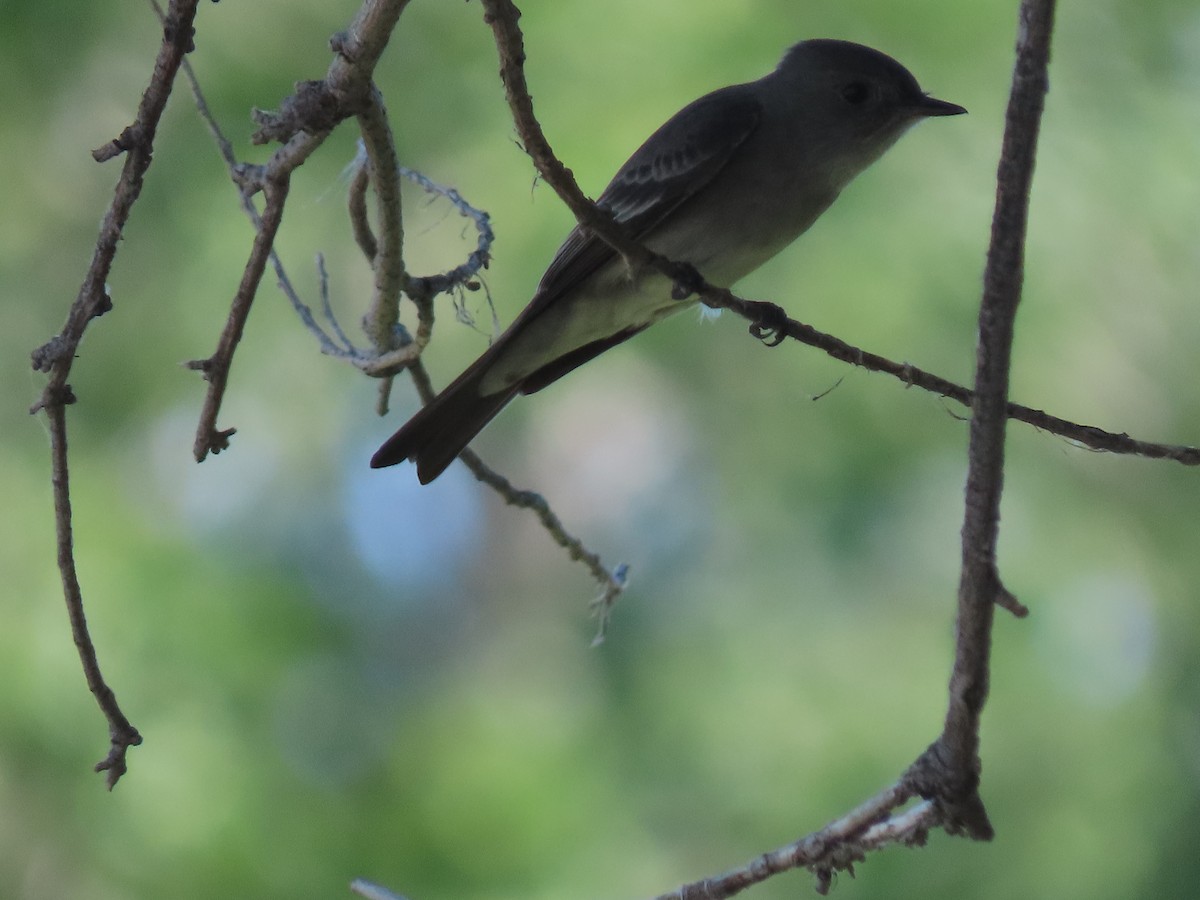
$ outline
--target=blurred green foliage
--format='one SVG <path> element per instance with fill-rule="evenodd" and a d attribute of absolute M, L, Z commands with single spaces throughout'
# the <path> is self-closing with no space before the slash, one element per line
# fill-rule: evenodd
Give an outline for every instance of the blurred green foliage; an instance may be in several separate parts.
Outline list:
<path fill-rule="evenodd" d="M 143 5 L 7 0 L 0 38 L 0 153 L 8 162 L 0 235 L 3 517 L 0 555 L 6 598 L 0 659 L 0 896 L 19 898 L 343 897 L 358 875 L 422 898 L 644 897 L 742 862 L 820 825 L 886 784 L 938 733 L 949 667 L 966 431 L 955 406 L 792 345 L 767 352 L 730 316 L 708 325 L 682 314 L 504 414 L 477 447 L 519 483 L 543 490 L 569 524 L 610 561 L 629 560 L 633 579 L 604 646 L 589 650 L 591 585 L 525 514 L 506 508 L 457 468 L 425 490 L 405 470 L 367 471 L 368 453 L 416 404 L 401 385 L 389 420 L 372 417 L 375 386 L 324 356 L 267 283 L 236 362 L 222 424 L 240 429 L 231 450 L 196 467 L 189 452 L 203 384 L 178 363 L 210 353 L 250 243 L 250 229 L 186 92 L 177 92 L 161 129 L 154 166 L 111 277 L 115 309 L 90 327 L 71 380 L 80 401 L 70 412 L 78 564 L 102 665 L 145 742 L 111 796 L 91 769 L 107 742 L 70 641 L 56 573 L 44 425 L 25 411 L 41 390 L 27 353 L 58 330 L 82 277 L 119 163 L 97 166 L 87 154 L 129 123 L 156 48 L 156 21 Z M 1176 465 L 1093 454 L 1018 424 L 1012 427 L 999 564 L 1008 585 L 1034 612 L 1026 622 L 998 617 L 992 697 L 985 717 L 983 791 L 999 836 L 991 847 L 935 836 L 924 851 L 887 850 L 835 885 L 840 898 L 1193 897 L 1200 874 L 1200 569 L 1197 474 Z M 800 37 L 837 36 L 875 45 L 903 60 L 933 94 L 968 106 L 970 117 L 925 123 L 851 187 L 811 233 L 740 288 L 863 347 L 966 381 L 973 368 L 974 320 L 1015 31 L 1015 2 L 834 3 L 562 0 L 524 4 L 530 84 L 554 146 L 593 194 L 646 134 L 689 99 L 725 83 L 757 77 Z M 1197 286 L 1200 281 L 1200 12 L 1185 0 L 1097 0 L 1060 9 L 1013 374 L 1015 400 L 1154 441 L 1200 441 Z M 512 321 L 571 220 L 516 146 L 479 4 L 416 0 L 403 16 L 380 74 L 403 160 L 490 211 L 498 236 L 488 282 L 501 321 Z M 250 106 L 274 107 L 295 81 L 325 72 L 328 36 L 350 19 L 355 3 L 268 0 L 204 6 L 193 61 L 216 114 L 247 159 Z M 356 322 L 371 282 L 349 239 L 342 202 L 354 135 L 339 133 L 298 175 L 279 246 L 295 282 L 314 300 L 313 253 L 326 253 L 343 321 Z M 419 272 L 454 264 L 473 238 L 453 211 L 414 192 L 407 207 L 408 261 Z M 474 296 L 475 331 L 443 307 L 429 365 L 441 384 L 484 348 L 491 315 Z M 804 895 L 807 877 L 793 874 L 751 892 L 758 899 Z"/>

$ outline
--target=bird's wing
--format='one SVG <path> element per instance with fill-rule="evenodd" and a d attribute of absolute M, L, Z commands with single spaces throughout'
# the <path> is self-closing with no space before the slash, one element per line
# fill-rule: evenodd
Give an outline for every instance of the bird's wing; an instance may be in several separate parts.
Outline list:
<path fill-rule="evenodd" d="M 762 106 L 747 85 L 737 85 L 713 92 L 687 106 L 656 131 L 622 167 L 597 200 L 598 205 L 610 212 L 631 238 L 642 239 L 686 201 L 701 191 L 726 165 L 759 124 Z M 609 245 L 577 225 L 559 249 L 540 282 L 537 293 L 522 317 L 532 316 L 617 256 Z"/>

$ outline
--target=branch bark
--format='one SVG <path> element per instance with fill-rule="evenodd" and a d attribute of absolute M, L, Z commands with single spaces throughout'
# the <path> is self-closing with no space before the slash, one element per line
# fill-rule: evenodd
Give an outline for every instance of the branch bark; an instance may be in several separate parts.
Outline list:
<path fill-rule="evenodd" d="M 259 127 L 252 139 L 259 144 L 277 140 L 283 143 L 264 167 L 238 166 L 235 174 L 246 199 L 262 189 L 268 198 L 245 271 L 216 351 L 210 358 L 189 362 L 189 367 L 202 371 L 209 385 L 194 444 L 194 455 L 198 462 L 226 447 L 236 428 L 218 429 L 217 422 L 233 357 L 273 246 L 284 204 L 290 175 L 321 145 L 335 127 L 349 117 L 362 116 L 369 121 L 383 114 L 382 103 L 372 81 L 374 71 L 400 16 L 410 0 L 365 0 L 348 29 L 335 35 L 330 43 L 335 55 L 324 80 L 297 83 L 295 93 L 283 101 L 278 112 L 255 111 Z M 386 254 L 386 272 L 376 277 L 380 290 L 391 293 L 393 308 L 398 302 L 403 273 L 397 254 Z M 384 237 L 389 251 L 400 241 L 397 195 L 395 212 L 396 232 Z"/>
<path fill-rule="evenodd" d="M 125 162 L 98 236 L 93 258 L 61 332 L 31 354 L 34 369 L 50 374 L 40 398 L 30 412 L 45 411 L 50 426 L 52 471 L 59 567 L 73 636 L 89 686 L 109 724 L 110 748 L 107 757 L 96 765 L 96 771 L 104 771 L 110 791 L 125 772 L 127 749 L 141 743 L 141 736 L 119 707 L 115 694 L 104 680 L 84 614 L 82 592 L 73 554 L 73 532 L 68 461 L 66 407 L 76 399 L 68 381 L 80 343 L 90 322 L 113 308 L 106 286 L 126 223 L 139 196 L 150 165 L 157 128 L 185 54 L 193 49 L 194 23 L 199 0 L 172 0 L 163 23 L 163 34 L 150 82 L 143 94 L 134 121 L 120 136 L 92 153 L 99 163 L 125 154 Z"/>
<path fill-rule="evenodd" d="M 949 691 L 949 703 L 942 735 L 910 771 L 907 779 L 924 795 L 938 799 L 949 831 L 962 831 L 975 839 L 990 839 L 994 834 L 978 791 L 980 773 L 979 724 L 988 692 L 991 635 L 995 604 L 1012 602 L 999 577 L 996 554 L 1003 480 L 1007 400 L 1014 322 L 1021 297 L 1026 233 L 1038 135 L 1048 83 L 1047 73 L 1055 6 L 1054 0 L 1024 0 L 1021 7 L 1016 61 L 997 178 L 997 196 L 980 309 L 975 387 L 972 405 L 964 524 L 962 531 L 962 569 L 958 597 L 956 653 Z"/>

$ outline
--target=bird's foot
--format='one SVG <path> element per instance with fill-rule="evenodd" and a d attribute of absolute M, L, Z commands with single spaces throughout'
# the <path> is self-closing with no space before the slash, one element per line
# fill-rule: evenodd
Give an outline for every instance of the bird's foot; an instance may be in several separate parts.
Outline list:
<path fill-rule="evenodd" d="M 762 301 L 747 301 L 748 311 L 755 318 L 749 327 L 750 334 L 770 347 L 778 346 L 787 336 L 788 317 L 783 308 L 774 303 Z"/>
<path fill-rule="evenodd" d="M 704 282 L 702 277 L 693 265 L 687 263 L 677 263 L 672 273 L 673 283 L 671 294 L 673 300 L 683 301 L 698 293 Z"/>

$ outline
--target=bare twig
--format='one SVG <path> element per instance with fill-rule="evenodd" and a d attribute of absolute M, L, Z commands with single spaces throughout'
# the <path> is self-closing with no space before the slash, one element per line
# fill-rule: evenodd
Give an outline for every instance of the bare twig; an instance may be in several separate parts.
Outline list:
<path fill-rule="evenodd" d="M 529 510 L 535 514 L 545 530 L 557 544 L 565 549 L 572 560 L 582 562 L 601 587 L 601 593 L 591 602 L 592 610 L 597 619 L 597 632 L 591 645 L 597 646 L 605 641 L 612 610 L 628 584 L 628 564 L 620 563 L 610 571 L 604 564 L 599 555 L 587 548 L 580 539 L 567 532 L 562 522 L 544 497 L 535 491 L 518 489 L 506 478 L 485 464 L 477 454 L 468 448 L 459 457 L 476 478 L 496 491 L 509 505 Z"/>
<path fill-rule="evenodd" d="M 266 206 L 256 225 L 257 233 L 217 349 L 210 358 L 189 363 L 189 367 L 202 371 L 209 385 L 195 439 L 194 454 L 198 461 L 225 448 L 236 429 L 218 430 L 217 421 L 234 355 L 267 261 L 272 259 L 278 272 L 280 267 L 272 254 L 275 235 L 281 221 L 291 174 L 322 144 L 333 128 L 349 117 L 368 114 L 378 99 L 372 81 L 374 69 L 408 0 L 365 0 L 347 31 L 335 35 L 330 44 L 336 54 L 324 80 L 298 83 L 294 94 L 282 101 L 279 112 L 254 111 L 259 128 L 251 139 L 258 144 L 277 140 L 283 144 L 264 167 L 230 163 L 232 175 L 247 199 L 261 189 L 267 196 Z M 252 204 L 246 204 L 252 219 L 256 219 Z M 333 342 L 326 342 L 322 349 L 329 349 Z"/>
<path fill-rule="evenodd" d="M 348 195 L 348 205 L 353 235 L 361 251 L 368 261 L 373 260 L 379 249 L 370 225 L 366 197 L 370 182 L 369 170 L 365 163 L 360 163 L 356 158 Z M 365 148 L 362 153 L 365 158 Z"/>
<path fill-rule="evenodd" d="M 237 430 L 233 428 L 218 432 L 216 421 L 224 395 L 234 354 L 241 337 L 280 225 L 290 184 L 286 175 L 267 184 L 265 191 L 266 202 L 250 255 L 216 350 L 207 360 L 188 362 L 188 367 L 201 371 L 210 386 L 206 395 L 192 452 L 197 462 L 203 461 L 209 452 L 218 453 L 227 448 L 229 439 Z"/>
<path fill-rule="evenodd" d="M 211 356 L 203 360 L 192 360 L 185 365 L 202 373 L 209 386 L 202 409 L 193 446 L 193 455 L 197 462 L 203 461 L 209 452 L 218 453 L 227 448 L 236 428 L 218 430 L 217 423 L 234 356 L 242 335 L 267 263 L 272 261 L 278 274 L 283 268 L 273 250 L 275 237 L 280 226 L 290 186 L 290 176 L 323 142 L 328 133 L 311 133 L 300 130 L 293 134 L 265 166 L 234 165 L 230 171 L 243 193 L 243 207 L 257 227 L 250 254 L 216 349 Z M 260 189 L 267 199 L 261 216 L 255 209 L 251 197 Z"/>
<path fill-rule="evenodd" d="M 256 230 L 261 230 L 262 220 L 255 201 L 253 191 L 246 189 L 247 173 L 251 168 L 238 161 L 231 142 L 226 137 L 207 104 L 204 94 L 193 69 L 185 58 L 182 67 L 182 71 L 189 85 L 197 112 L 209 130 L 228 169 L 231 179 L 238 187 L 242 208 Z M 310 309 L 299 297 L 276 251 L 272 247 L 268 256 L 279 287 L 309 330 L 317 336 L 323 353 L 335 356 L 348 356 L 348 341 L 340 346 L 324 333 L 313 317 Z M 318 262 L 319 277 L 323 272 L 323 262 Z M 191 364 L 196 367 L 203 367 L 203 362 Z M 157 4 L 151 0 L 157 11 Z"/>
<path fill-rule="evenodd" d="M 163 36 L 150 81 L 140 101 L 135 121 L 118 137 L 92 154 L 100 162 L 125 153 L 125 162 L 111 202 L 102 223 L 93 258 L 61 333 L 31 354 L 34 369 L 50 374 L 44 390 L 31 412 L 45 411 L 49 420 L 59 568 L 72 631 L 89 686 L 109 724 L 110 752 L 95 768 L 105 772 L 110 790 L 126 771 L 126 750 L 141 743 L 141 736 L 120 709 L 115 696 L 103 678 L 87 625 L 73 551 L 73 532 L 67 449 L 66 406 L 76 401 L 68 381 L 78 348 L 90 321 L 113 308 L 105 287 L 126 222 L 139 195 L 151 162 L 156 131 L 184 55 L 193 48 L 194 22 L 199 0 L 172 0 L 164 19 Z"/>
<path fill-rule="evenodd" d="M 925 802 L 893 817 L 891 813 L 912 798 L 912 790 L 897 782 L 836 821 L 784 847 L 763 854 L 743 866 L 720 875 L 685 885 L 669 893 L 661 895 L 655 900 L 723 900 L 781 873 L 799 868 L 809 868 L 817 877 L 817 893 L 827 893 L 834 871 L 849 869 L 869 852 L 890 844 L 922 845 L 930 829 L 938 825 L 938 814 L 932 803 Z"/>
<path fill-rule="evenodd" d="M 799 342 L 821 350 L 833 358 L 865 369 L 890 375 L 904 383 L 954 400 L 967 407 L 973 406 L 973 390 L 907 363 L 900 363 L 862 349 L 786 316 L 771 318 L 771 327 Z M 1005 414 L 1009 417 L 1075 442 L 1093 450 L 1153 459 L 1171 460 L 1187 466 L 1200 466 L 1200 447 L 1155 443 L 1136 439 L 1124 433 L 1114 433 L 1095 426 L 1079 424 L 1034 408 L 1006 401 Z M 751 322 L 757 322 L 761 316 L 758 302 L 745 300 L 724 289 L 712 287 L 703 291 L 706 303 L 731 310 Z"/>
<path fill-rule="evenodd" d="M 318 292 L 321 302 L 322 315 L 339 343 L 335 355 L 352 355 L 356 352 L 353 343 L 341 327 L 332 308 L 330 293 L 329 276 L 325 264 L 324 253 L 318 252 L 316 256 L 316 263 L 318 278 Z M 314 324 L 310 326 L 310 330 L 316 330 L 323 340 L 333 344 L 332 339 L 326 336 L 320 328 Z"/>
<path fill-rule="evenodd" d="M 603 564 L 600 557 L 567 531 L 544 497 L 533 491 L 518 489 L 507 479 L 485 464 L 474 451 L 467 449 L 459 457 L 477 479 L 492 488 L 510 505 L 532 511 L 555 542 L 566 549 L 571 559 L 583 563 L 601 587 L 602 592 L 593 602 L 592 607 L 598 621 L 598 630 L 593 642 L 593 647 L 603 642 L 612 610 L 627 585 L 628 565 L 622 562 L 610 570 Z M 410 368 L 410 374 L 423 404 L 429 403 L 436 393 L 422 362 L 418 360 Z"/>
<path fill-rule="evenodd" d="M 477 245 L 462 264 L 442 273 L 425 276 L 403 275 L 403 289 L 419 310 L 416 338 L 408 338 L 402 327 L 390 316 L 380 317 L 384 311 L 378 300 L 374 301 L 363 322 L 374 346 L 373 351 L 356 350 L 352 360 L 366 374 L 385 379 L 409 367 L 427 345 L 432 332 L 434 296 L 443 293 L 462 292 L 489 263 L 494 236 L 488 214 L 467 202 L 457 190 L 440 185 L 415 170 L 396 164 L 392 156 L 395 173 L 417 183 L 429 193 L 444 197 L 464 216 L 472 219 L 478 232 Z M 356 241 L 366 256 L 381 245 L 366 215 L 365 193 L 368 183 L 375 181 L 375 162 L 362 150 L 352 164 L 354 168 L 349 197 L 350 216 Z M 398 190 L 391 188 L 376 192 L 382 204 L 384 196 L 398 195 Z M 380 231 L 386 235 L 389 229 L 399 226 L 382 219 Z M 390 344 L 380 344 L 385 333 L 392 335 Z M 376 257 L 368 256 L 368 261 L 377 266 Z M 375 124 L 373 132 L 386 130 Z"/>
<path fill-rule="evenodd" d="M 82 592 L 73 553 L 73 522 L 70 493 L 66 419 L 64 405 L 47 406 L 51 444 L 52 476 L 58 551 L 57 557 L 73 639 L 79 653 L 88 686 L 108 721 L 110 736 L 110 749 L 105 759 L 95 765 L 95 771 L 106 771 L 106 783 L 110 791 L 127 770 L 126 755 L 129 747 L 141 744 L 142 737 L 120 708 L 115 695 L 103 677 L 85 617 Z M 63 403 L 72 403 L 74 396 L 60 398 Z"/>
<path fill-rule="evenodd" d="M 936 799 L 945 815 L 945 828 L 985 841 L 994 833 L 979 795 L 979 721 L 988 692 L 991 632 L 996 602 L 1013 603 L 1001 582 L 995 559 L 1003 478 L 1006 407 L 1014 323 L 1022 288 L 1025 238 L 1038 135 L 1048 81 L 1047 72 L 1055 5 L 1054 0 L 1022 0 L 1016 60 L 997 180 L 997 195 L 980 312 L 975 387 L 972 409 L 955 655 L 948 708 L 942 736 L 912 767 L 907 779 L 922 795 Z"/>
<path fill-rule="evenodd" d="M 370 180 L 374 190 L 379 221 L 375 251 L 369 258 L 374 274 L 374 293 L 367 313 L 363 318 L 363 328 L 379 356 L 398 349 L 397 334 L 400 295 L 410 287 L 402 253 L 403 231 L 398 164 L 393 136 L 381 95 L 373 86 L 368 104 L 358 117 Z M 417 340 L 408 342 L 404 348 L 409 357 L 416 358 L 430 339 L 433 322 L 433 307 L 428 297 L 413 298 L 418 311 Z M 355 207 L 353 191 L 351 197 L 352 220 Z M 355 226 L 355 234 L 359 233 L 362 226 Z"/>

